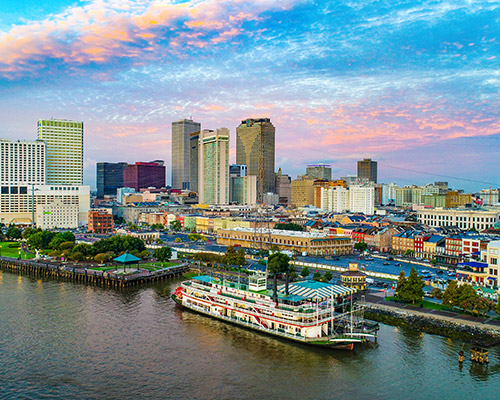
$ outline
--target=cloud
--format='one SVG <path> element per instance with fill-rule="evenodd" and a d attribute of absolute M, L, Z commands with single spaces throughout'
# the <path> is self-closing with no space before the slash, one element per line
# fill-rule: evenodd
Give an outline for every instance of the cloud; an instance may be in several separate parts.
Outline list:
<path fill-rule="evenodd" d="M 69 8 L 62 13 L 54 15 L 40 21 L 35 21 L 12 27 L 9 31 L 0 34 L 0 73 L 4 78 L 15 79 L 28 74 L 34 74 L 57 63 L 79 67 L 89 65 L 129 61 L 141 65 L 144 61 L 173 56 L 180 56 L 191 48 L 201 48 L 227 42 L 246 32 L 240 28 L 246 22 L 259 19 L 259 14 L 265 11 L 291 6 L 296 1 L 242 0 L 210 0 L 204 1 L 194 0 L 178 3 L 167 1 L 135 1 L 131 0 L 111 1 L 95 0 L 83 6 Z"/>

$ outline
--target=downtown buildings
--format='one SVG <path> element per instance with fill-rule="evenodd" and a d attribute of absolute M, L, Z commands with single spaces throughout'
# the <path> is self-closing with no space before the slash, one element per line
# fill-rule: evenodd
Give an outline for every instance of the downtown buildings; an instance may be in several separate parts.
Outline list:
<path fill-rule="evenodd" d="M 82 185 L 83 181 L 83 122 L 51 119 L 37 121 L 38 139 L 33 141 L 22 141 L 0 140 L 0 222 L 6 224 L 35 225 L 44 229 L 55 228 L 74 228 L 87 222 L 87 214 L 90 207 L 90 187 Z"/>
<path fill-rule="evenodd" d="M 172 138 L 171 142 L 172 162 L 171 166 L 172 178 L 172 188 L 184 190 L 187 189 L 195 190 L 190 187 L 190 179 L 192 175 L 190 171 L 191 167 L 191 161 L 196 160 L 196 155 L 194 153 L 191 157 L 192 147 L 192 140 L 196 140 L 198 139 L 197 135 L 192 136 L 193 133 L 200 132 L 201 128 L 201 124 L 190 119 L 182 119 L 172 123 Z"/>
<path fill-rule="evenodd" d="M 269 118 L 264 118 L 252 119 L 250 118 L 242 121 L 240 125 L 236 128 L 236 163 L 246 165 L 248 170 L 247 174 L 257 176 L 257 200 L 262 203 L 263 195 L 268 192 L 275 193 L 275 128 Z"/>
<path fill-rule="evenodd" d="M 198 174 L 199 202 L 210 204 L 229 204 L 229 129 L 225 128 L 221 128 L 216 130 L 202 130 L 200 133 L 198 151 Z"/>

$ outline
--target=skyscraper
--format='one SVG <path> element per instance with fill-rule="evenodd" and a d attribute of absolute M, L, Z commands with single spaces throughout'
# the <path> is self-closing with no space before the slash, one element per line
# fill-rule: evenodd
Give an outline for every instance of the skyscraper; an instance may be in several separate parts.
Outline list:
<path fill-rule="evenodd" d="M 199 140 L 199 160 L 198 164 L 199 174 L 198 182 L 199 202 L 210 204 L 229 204 L 229 129 L 225 128 L 221 128 L 216 130 L 201 130 Z"/>
<path fill-rule="evenodd" d="M 257 175 L 257 195 L 258 201 L 262 202 L 262 197 L 264 193 L 275 191 L 275 128 L 269 118 L 260 118 L 258 119 L 249 119 L 243 120 L 236 130 L 236 164 L 247 164 L 247 175 Z"/>
<path fill-rule="evenodd" d="M 318 164 L 316 165 L 308 165 L 306 168 L 306 175 L 319 179 L 330 181 L 331 179 L 332 174 L 332 170 L 330 166 L 326 164 Z"/>
<path fill-rule="evenodd" d="M 171 142 L 172 150 L 172 189 L 191 189 L 189 181 L 190 179 L 190 133 L 199 132 L 201 128 L 201 124 L 190 119 L 182 119 L 172 123 L 172 138 Z"/>
<path fill-rule="evenodd" d="M 37 127 L 38 139 L 46 141 L 46 184 L 83 185 L 83 122 L 57 119 L 42 120 L 38 121 Z"/>
<path fill-rule="evenodd" d="M 116 196 L 118 188 L 124 187 L 124 171 L 128 164 L 124 162 L 114 163 L 103 162 L 99 162 L 96 167 L 97 171 L 96 179 L 97 181 L 97 197 L 102 198 L 106 195 Z"/>
<path fill-rule="evenodd" d="M 161 188 L 165 186 L 166 168 L 161 160 L 157 160 L 154 162 L 137 162 L 134 164 L 130 164 L 125 168 L 124 173 L 123 186 L 125 187 L 134 188 L 137 192 L 141 189 L 152 187 L 157 188 Z"/>
<path fill-rule="evenodd" d="M 365 159 L 361 161 L 358 161 L 357 166 L 357 178 L 361 181 L 365 182 L 369 181 L 377 184 L 377 162 L 370 159 Z"/>
<path fill-rule="evenodd" d="M 189 184 L 189 188 L 191 191 L 198 192 L 198 156 L 199 140 L 199 136 L 200 132 L 194 132 L 190 134 L 190 161 Z"/>

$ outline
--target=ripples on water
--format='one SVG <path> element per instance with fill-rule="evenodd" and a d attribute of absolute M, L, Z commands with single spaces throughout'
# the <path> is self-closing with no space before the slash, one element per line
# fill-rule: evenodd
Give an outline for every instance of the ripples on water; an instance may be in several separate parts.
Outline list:
<path fill-rule="evenodd" d="M 167 282 L 147 288 L 118 291 L 46 280 L 37 280 L 0 271 L 0 399 L 38 398 L 71 399 L 365 399 L 465 399 L 476 397 L 482 400 L 500 398 L 500 350 L 490 351 L 490 366 L 472 366 L 468 360 L 460 371 L 457 360 L 462 343 L 414 331 L 382 325 L 377 346 L 350 352 L 335 351 L 302 346 L 259 334 L 180 309 L 169 299 L 177 282 Z"/>

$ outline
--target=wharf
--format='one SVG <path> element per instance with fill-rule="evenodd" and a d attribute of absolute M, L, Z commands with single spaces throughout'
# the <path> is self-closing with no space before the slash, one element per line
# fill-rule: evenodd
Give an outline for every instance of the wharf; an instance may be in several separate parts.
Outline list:
<path fill-rule="evenodd" d="M 34 276 L 43 276 L 56 278 L 62 280 L 115 288 L 120 288 L 143 285 L 174 277 L 180 276 L 191 269 L 188 264 L 181 264 L 166 268 L 162 270 L 152 272 L 144 270 L 136 273 L 126 275 L 89 269 L 82 266 L 59 264 L 48 263 L 42 260 L 19 260 L 12 258 L 4 257 L 0 257 L 0 269 Z"/>

